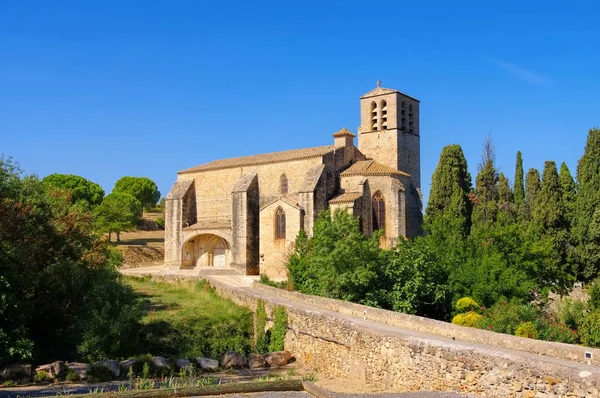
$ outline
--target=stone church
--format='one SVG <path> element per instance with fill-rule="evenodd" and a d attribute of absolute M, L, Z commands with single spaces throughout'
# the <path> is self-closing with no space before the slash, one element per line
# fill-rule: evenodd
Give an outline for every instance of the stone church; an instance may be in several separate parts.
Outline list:
<path fill-rule="evenodd" d="M 345 128 L 333 134 L 333 145 L 217 160 L 179 172 L 175 184 L 166 198 L 165 233 L 165 264 L 185 268 L 195 268 L 200 272 L 238 272 L 249 275 L 265 274 L 274 279 L 286 278 L 285 261 L 299 231 L 303 230 L 311 237 L 318 212 L 341 208 L 359 218 L 362 232 L 370 236 L 376 229 L 383 232 L 382 245 L 390 247 L 403 237 L 412 237 L 421 233 L 422 211 L 420 188 L 419 100 L 394 90 L 379 86 L 360 98 L 360 126 L 358 130 L 358 148 L 354 143 L 355 135 Z"/>

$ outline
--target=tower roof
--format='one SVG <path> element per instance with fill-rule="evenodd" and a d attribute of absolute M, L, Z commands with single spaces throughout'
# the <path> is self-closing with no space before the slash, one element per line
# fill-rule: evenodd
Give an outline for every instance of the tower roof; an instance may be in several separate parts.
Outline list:
<path fill-rule="evenodd" d="M 373 97 L 381 95 L 389 94 L 394 93 L 400 93 L 399 91 L 391 89 L 380 87 L 378 87 L 360 97 L 361 99 Z"/>
<path fill-rule="evenodd" d="M 356 137 L 355 136 L 355 135 L 348 130 L 345 127 L 333 134 L 331 135 L 335 138 L 346 136 Z"/>
<path fill-rule="evenodd" d="M 364 161 L 359 161 L 355 163 L 347 169 L 341 173 L 341 176 L 410 176 L 408 173 L 392 168 L 377 162 L 373 160 L 366 160 Z"/>

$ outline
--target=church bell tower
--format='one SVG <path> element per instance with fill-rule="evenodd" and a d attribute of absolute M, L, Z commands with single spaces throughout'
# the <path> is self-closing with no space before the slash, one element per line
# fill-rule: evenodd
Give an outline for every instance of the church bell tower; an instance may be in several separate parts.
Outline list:
<path fill-rule="evenodd" d="M 381 87 L 379 80 L 377 88 L 360 97 L 361 123 L 358 136 L 358 148 L 366 157 L 393 168 L 410 174 L 412 182 L 420 190 L 420 143 L 419 120 L 419 105 L 420 101 L 398 91 Z"/>

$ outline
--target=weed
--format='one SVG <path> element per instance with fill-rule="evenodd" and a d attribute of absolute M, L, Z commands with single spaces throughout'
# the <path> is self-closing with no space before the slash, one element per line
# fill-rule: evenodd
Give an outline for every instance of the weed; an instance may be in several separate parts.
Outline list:
<path fill-rule="evenodd" d="M 313 373 L 308 373 L 303 375 L 302 374 L 301 380 L 303 381 L 307 381 L 314 382 L 317 380 L 315 374 Z"/>

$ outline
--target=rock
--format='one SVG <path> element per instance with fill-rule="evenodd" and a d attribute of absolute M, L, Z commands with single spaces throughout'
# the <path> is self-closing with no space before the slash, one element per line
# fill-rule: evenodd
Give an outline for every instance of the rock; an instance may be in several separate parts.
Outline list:
<path fill-rule="evenodd" d="M 124 360 L 120 362 L 120 365 L 124 372 L 128 373 L 131 368 L 138 362 L 136 359 L 132 358 L 130 359 Z"/>
<path fill-rule="evenodd" d="M 205 371 L 217 371 L 219 366 L 219 364 L 217 360 L 212 359 L 204 357 L 197 357 L 196 361 L 200 368 Z"/>
<path fill-rule="evenodd" d="M 253 353 L 249 355 L 248 360 L 249 367 L 250 369 L 267 367 L 266 366 L 267 364 L 263 356 L 259 354 L 255 354 Z"/>
<path fill-rule="evenodd" d="M 168 360 L 166 358 L 162 357 L 152 357 L 152 363 L 158 368 L 170 368 L 170 364 Z"/>
<path fill-rule="evenodd" d="M 291 357 L 291 352 L 287 351 L 283 351 L 268 353 L 263 356 L 265 360 L 270 367 L 280 367 L 286 365 Z"/>
<path fill-rule="evenodd" d="M 240 368 L 245 367 L 249 364 L 244 356 L 236 352 L 227 352 L 224 357 L 222 362 L 223 368 L 227 369 L 230 368 Z"/>
<path fill-rule="evenodd" d="M 87 373 L 91 366 L 90 365 L 86 363 L 81 363 L 75 362 L 73 363 L 69 363 L 68 366 L 68 370 L 74 371 L 81 379 L 85 379 L 87 375 Z"/>
<path fill-rule="evenodd" d="M 103 367 L 108 369 L 112 372 L 114 377 L 118 378 L 120 375 L 120 362 L 115 360 L 106 360 L 102 361 L 97 361 L 94 365 L 94 366 Z"/>
<path fill-rule="evenodd" d="M 519 392 L 522 391 L 523 388 L 522 383 L 517 381 L 518 382 L 513 382 L 512 386 L 512 390 L 515 392 Z"/>
<path fill-rule="evenodd" d="M 13 363 L 15 364 L 10 364 L 0 368 L 0 379 L 4 379 L 27 378 L 31 378 L 32 365 L 24 363 Z"/>
<path fill-rule="evenodd" d="M 190 361 L 187 359 L 178 359 L 176 362 L 176 368 L 179 369 L 184 369 L 189 367 L 192 365 Z"/>
<path fill-rule="evenodd" d="M 36 369 L 36 373 L 39 372 L 44 372 L 51 378 L 55 378 L 60 375 L 66 370 L 65 362 L 61 361 L 52 362 L 54 363 L 38 366 Z"/>

